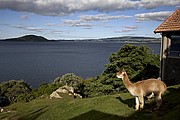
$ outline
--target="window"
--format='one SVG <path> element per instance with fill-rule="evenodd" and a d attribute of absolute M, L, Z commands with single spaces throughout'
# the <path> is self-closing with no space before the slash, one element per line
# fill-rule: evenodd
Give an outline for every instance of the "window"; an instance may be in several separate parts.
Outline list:
<path fill-rule="evenodd" d="M 170 57 L 179 57 L 180 59 L 180 36 L 176 35 L 172 35 L 171 38 L 171 42 L 170 53 Z"/>

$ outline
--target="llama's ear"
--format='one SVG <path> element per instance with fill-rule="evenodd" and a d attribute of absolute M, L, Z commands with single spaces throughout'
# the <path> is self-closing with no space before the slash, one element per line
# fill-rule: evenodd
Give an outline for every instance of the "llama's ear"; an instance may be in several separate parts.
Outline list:
<path fill-rule="evenodd" d="M 125 72 L 125 69 L 123 68 L 122 72 Z"/>

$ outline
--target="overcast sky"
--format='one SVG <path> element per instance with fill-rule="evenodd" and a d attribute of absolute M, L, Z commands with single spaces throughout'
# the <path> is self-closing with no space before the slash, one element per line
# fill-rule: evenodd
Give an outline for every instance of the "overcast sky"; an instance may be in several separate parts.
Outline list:
<path fill-rule="evenodd" d="M 176 10 L 180 7 L 180 0 L 0 0 L 0 39 L 16 37 L 19 37 L 24 35 L 31 34 L 43 36 L 49 39 L 84 39 L 113 37 L 126 36 L 141 36 L 156 37 L 160 37 L 160 34 L 154 34 L 153 31 L 170 15 Z"/>

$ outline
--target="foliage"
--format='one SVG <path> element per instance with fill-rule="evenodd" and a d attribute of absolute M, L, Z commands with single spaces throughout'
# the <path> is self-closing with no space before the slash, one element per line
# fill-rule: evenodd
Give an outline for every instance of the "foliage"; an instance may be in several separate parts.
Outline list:
<path fill-rule="evenodd" d="M 0 107 L 2 107 L 6 106 L 10 104 L 10 102 L 8 98 L 9 97 L 4 96 L 0 96 Z"/>
<path fill-rule="evenodd" d="M 19 95 L 24 94 L 22 95 L 26 95 L 29 94 L 32 90 L 30 86 L 22 80 L 16 80 L 18 81 L 14 80 L 9 80 L 11 81 L 3 82 L 0 84 L 0 96 L 4 96 L 8 98 L 8 99 L 11 103 L 16 101 Z"/>
<path fill-rule="evenodd" d="M 112 53 L 110 57 L 109 58 L 110 63 L 105 65 L 106 66 L 106 70 L 102 73 L 105 74 L 112 74 L 116 73 L 119 69 L 123 69 L 124 68 L 127 72 L 129 76 L 130 80 L 131 79 L 141 71 L 148 65 L 153 65 L 159 67 L 160 62 L 159 61 L 159 55 L 155 55 L 150 53 L 149 48 L 149 47 L 145 45 L 137 46 L 130 44 L 125 44 L 118 52 Z"/>
<path fill-rule="evenodd" d="M 62 86 L 67 84 L 67 85 L 71 86 L 75 86 L 78 82 L 78 81 L 83 79 L 82 78 L 78 76 L 77 76 L 73 73 L 67 73 L 67 74 L 60 76 L 62 77 L 57 77 L 54 81 L 55 84 L 59 84 L 62 85 Z"/>
<path fill-rule="evenodd" d="M 74 90 L 78 92 L 79 91 L 80 92 L 82 88 L 81 87 L 83 86 L 81 86 L 83 82 L 82 83 L 83 79 L 79 76 L 74 75 L 76 74 L 71 73 L 67 73 L 67 74 L 60 76 L 62 77 L 58 77 L 54 80 L 54 84 L 59 85 L 57 86 L 62 86 L 66 85 L 71 86 L 75 89 Z"/>
<path fill-rule="evenodd" d="M 57 89 L 58 89 L 59 86 L 55 84 L 50 83 L 48 84 L 49 83 L 45 83 L 41 84 L 37 89 L 34 89 L 29 97 L 31 97 L 31 99 L 41 97 L 45 95 L 49 95 L 54 91 Z"/>
<path fill-rule="evenodd" d="M 119 92 L 121 88 L 122 84 L 121 80 L 116 78 L 111 78 L 108 76 L 99 76 L 95 78 L 88 78 L 84 80 L 83 85 L 84 85 L 83 88 L 83 93 L 84 97 L 93 97 L 102 95 L 106 95 Z M 105 79 L 107 80 L 104 80 Z"/>

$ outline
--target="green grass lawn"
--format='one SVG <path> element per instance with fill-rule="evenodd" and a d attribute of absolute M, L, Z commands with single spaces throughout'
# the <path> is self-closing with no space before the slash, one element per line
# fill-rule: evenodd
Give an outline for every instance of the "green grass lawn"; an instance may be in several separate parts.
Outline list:
<path fill-rule="evenodd" d="M 155 103 L 153 100 L 145 102 L 145 108 L 140 111 L 134 111 L 134 98 L 128 93 L 121 93 L 114 95 L 110 95 L 98 97 L 82 99 L 74 99 L 69 98 L 60 100 L 56 99 L 50 100 L 45 98 L 26 103 L 16 103 L 11 105 L 4 108 L 5 112 L 0 113 L 0 119 L 5 120 L 35 120 L 33 119 L 40 120 L 110 120 L 131 119 L 144 120 L 146 119 L 151 120 L 155 119 L 160 120 L 158 119 L 167 120 L 180 120 L 180 85 L 175 85 L 177 86 L 169 87 L 163 96 L 163 104 L 160 110 L 154 111 Z"/>

